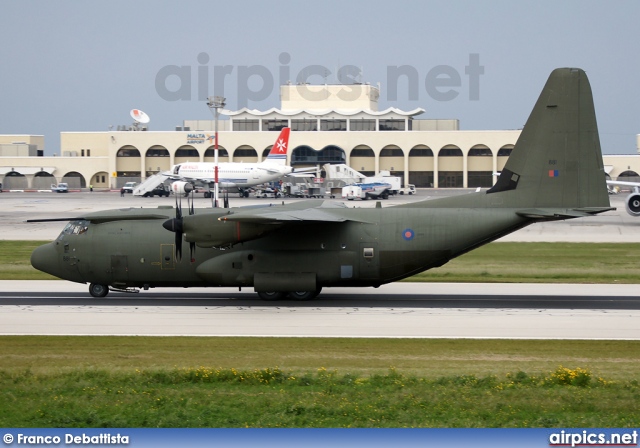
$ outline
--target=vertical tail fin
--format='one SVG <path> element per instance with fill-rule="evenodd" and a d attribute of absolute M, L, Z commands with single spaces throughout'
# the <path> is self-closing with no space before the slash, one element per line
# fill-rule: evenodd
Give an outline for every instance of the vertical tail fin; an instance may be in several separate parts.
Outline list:
<path fill-rule="evenodd" d="M 491 194 L 504 192 L 504 205 L 519 207 L 570 208 L 610 207 L 591 89 L 585 71 L 575 68 L 560 68 L 552 72 L 495 186 L 486 193 Z"/>
<path fill-rule="evenodd" d="M 281 130 L 281 131 L 265 161 L 270 164 L 286 165 L 290 128 L 286 127 Z"/>

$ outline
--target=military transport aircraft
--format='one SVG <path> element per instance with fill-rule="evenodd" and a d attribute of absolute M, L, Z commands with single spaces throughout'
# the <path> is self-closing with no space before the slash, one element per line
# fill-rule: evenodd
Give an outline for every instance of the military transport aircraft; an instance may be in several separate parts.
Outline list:
<path fill-rule="evenodd" d="M 344 204 L 318 200 L 254 207 L 198 209 L 191 207 L 184 215 L 180 207 L 128 209 L 89 213 L 72 218 L 56 240 L 34 250 L 30 262 L 37 269 L 74 282 L 90 283 L 89 293 L 102 298 L 110 290 L 125 291 L 162 287 L 230 286 L 253 287 L 262 299 L 309 299 L 318 295 L 323 287 L 335 286 L 374 287 L 441 266 L 452 259 L 535 222 L 586 217 L 610 210 L 591 89 L 585 73 L 581 69 L 563 68 L 552 72 L 495 186 L 485 191 L 382 208 L 348 208 Z M 183 241 L 190 243 L 190 259 L 181 258 Z"/>

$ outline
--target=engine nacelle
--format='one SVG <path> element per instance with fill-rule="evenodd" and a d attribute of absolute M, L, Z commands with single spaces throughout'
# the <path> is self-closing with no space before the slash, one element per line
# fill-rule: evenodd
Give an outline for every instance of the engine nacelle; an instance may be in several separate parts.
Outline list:
<path fill-rule="evenodd" d="M 629 214 L 633 216 L 640 216 L 640 193 L 631 193 L 626 199 L 625 206 L 626 204 L 626 209 Z"/>
<path fill-rule="evenodd" d="M 181 221 L 181 231 L 184 232 L 184 239 L 188 242 L 194 242 L 200 247 L 221 247 L 228 246 L 252 240 L 278 229 L 280 225 L 258 223 L 230 222 L 219 219 L 228 215 L 228 210 L 220 209 L 219 213 L 216 209 L 206 213 L 184 216 Z"/>
<path fill-rule="evenodd" d="M 194 188 L 192 184 L 188 182 L 180 181 L 176 181 L 171 184 L 171 188 L 174 194 L 179 195 L 177 194 L 182 194 L 182 195 L 190 193 Z"/>

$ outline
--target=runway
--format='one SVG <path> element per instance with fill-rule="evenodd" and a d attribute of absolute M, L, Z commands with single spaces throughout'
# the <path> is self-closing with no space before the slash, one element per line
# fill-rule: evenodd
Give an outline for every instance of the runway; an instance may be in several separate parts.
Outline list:
<path fill-rule="evenodd" d="M 256 299 L 253 292 L 239 292 L 235 289 L 171 288 L 143 292 L 138 295 L 112 293 L 105 299 L 91 298 L 86 291 L 87 286 L 63 282 L 0 282 L 0 335 L 135 335 L 158 336 L 237 336 L 417 338 L 591 339 L 639 339 L 640 297 L 636 285 L 547 285 L 395 283 L 378 288 L 327 288 L 318 300 L 306 302 L 285 301 L 265 302 Z"/>
<path fill-rule="evenodd" d="M 143 292 L 138 295 L 112 293 L 105 299 L 94 299 L 87 294 L 87 286 L 61 281 L 57 282 L 0 282 L 0 334 L 253 336 L 334 337 L 495 338 L 586 339 L 640 339 L 637 322 L 640 315 L 638 285 L 604 285 L 420 284 L 396 283 L 376 289 L 326 288 L 318 300 L 307 302 L 259 302 L 251 289 L 162 289 Z M 174 204 L 174 198 L 121 197 L 113 193 L 71 193 L 67 196 L 44 193 L 2 194 L 3 207 L 0 211 L 0 230 L 4 239 L 54 239 L 65 225 L 59 222 L 25 224 L 26 219 L 73 217 L 92 211 L 125 207 L 154 207 Z M 640 242 L 640 219 L 629 216 L 624 209 L 624 194 L 609 197 L 617 210 L 600 216 L 564 221 L 535 224 L 505 237 L 499 241 Z M 395 197 L 381 203 L 383 207 L 437 197 L 468 193 L 468 190 L 440 190 L 424 189 L 414 196 Z M 231 198 L 232 206 L 266 204 L 275 200 Z M 374 207 L 375 201 L 349 202 L 349 206 Z M 210 206 L 210 200 L 196 197 L 196 207 Z"/>

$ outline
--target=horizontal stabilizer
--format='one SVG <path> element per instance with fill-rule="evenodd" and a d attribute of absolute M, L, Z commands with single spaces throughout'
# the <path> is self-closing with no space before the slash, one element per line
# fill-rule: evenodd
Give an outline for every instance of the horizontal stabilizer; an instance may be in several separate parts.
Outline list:
<path fill-rule="evenodd" d="M 281 172 L 278 169 L 274 168 L 270 168 L 263 166 L 257 166 L 259 167 L 255 168 L 264 171 L 265 171 L 270 174 L 277 174 Z"/>
<path fill-rule="evenodd" d="M 526 218 L 544 220 L 555 220 L 575 218 L 592 216 L 593 215 L 608 211 L 615 210 L 615 207 L 584 207 L 586 208 L 566 209 L 529 209 L 517 211 L 516 214 Z"/>

